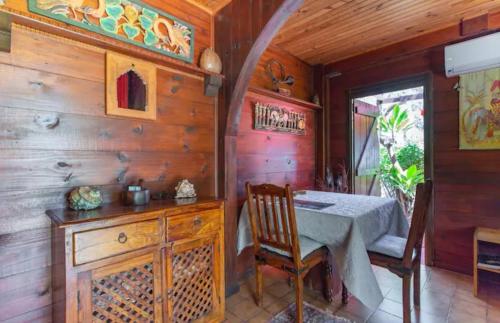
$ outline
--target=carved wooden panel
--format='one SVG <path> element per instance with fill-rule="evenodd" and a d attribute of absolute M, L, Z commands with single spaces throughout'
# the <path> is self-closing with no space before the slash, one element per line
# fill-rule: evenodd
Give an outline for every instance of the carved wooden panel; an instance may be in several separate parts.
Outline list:
<path fill-rule="evenodd" d="M 153 263 L 149 262 L 124 271 L 120 272 L 92 280 L 92 316 L 94 322 L 154 322 L 154 284 Z"/>
<path fill-rule="evenodd" d="M 200 246 L 177 253 L 173 256 L 172 265 L 173 286 L 169 293 L 173 303 L 173 314 L 172 318 L 173 322 L 191 322 L 210 314 L 213 310 L 215 305 L 214 302 L 214 247 L 211 242 Z"/>
<path fill-rule="evenodd" d="M 305 113 L 291 111 L 287 109 L 272 105 L 256 102 L 254 109 L 254 129 L 263 130 L 281 132 L 304 135 L 306 126 Z"/>

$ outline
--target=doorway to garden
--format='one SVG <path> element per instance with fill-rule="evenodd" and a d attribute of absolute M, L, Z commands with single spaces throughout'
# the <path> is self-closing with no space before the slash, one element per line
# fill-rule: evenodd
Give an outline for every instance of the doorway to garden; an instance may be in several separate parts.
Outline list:
<path fill-rule="evenodd" d="M 412 214 L 416 188 L 417 184 L 423 182 L 425 178 L 432 178 L 431 135 L 429 81 L 429 77 L 422 75 L 414 77 L 362 88 L 350 91 L 350 175 L 351 184 L 353 194 L 360 194 L 394 198 L 399 201 L 409 220 Z M 425 250 L 427 264 L 431 264 L 432 250 Z M 426 246 L 431 246 L 432 242 L 426 237 Z M 432 224 L 428 227 L 432 231 Z"/>

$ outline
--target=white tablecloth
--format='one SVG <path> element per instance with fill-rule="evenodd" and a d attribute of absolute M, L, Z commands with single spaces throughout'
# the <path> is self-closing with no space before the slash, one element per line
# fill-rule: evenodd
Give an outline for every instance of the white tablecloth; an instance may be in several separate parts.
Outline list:
<path fill-rule="evenodd" d="M 393 199 L 359 195 L 355 195 L 313 191 L 306 191 L 306 194 L 296 196 L 295 200 L 331 203 L 335 205 L 319 210 L 314 210 L 296 206 L 296 216 L 299 235 L 305 236 L 328 246 L 330 250 L 337 269 L 349 292 L 370 308 L 376 308 L 383 301 L 383 296 L 377 282 L 370 263 L 366 248 L 368 246 L 384 234 L 389 234 L 402 237 L 407 237 L 409 229 L 408 222 L 399 203 Z M 248 209 L 245 202 L 238 225 L 238 255 L 245 248 L 252 245 L 251 229 L 248 217 Z"/>

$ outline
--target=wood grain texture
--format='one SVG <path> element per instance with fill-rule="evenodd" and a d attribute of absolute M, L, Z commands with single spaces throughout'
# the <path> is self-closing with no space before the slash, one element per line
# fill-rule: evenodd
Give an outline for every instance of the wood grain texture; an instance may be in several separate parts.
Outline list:
<path fill-rule="evenodd" d="M 351 1 L 337 0 L 306 0 L 303 5 L 290 19 L 275 38 L 272 43 L 312 65 L 329 63 L 339 61 L 381 48 L 453 25 L 458 24 L 462 19 L 481 15 L 500 8 L 499 2 L 489 0 L 469 1 L 453 0 L 447 1 L 424 0 L 420 1 L 404 0 L 400 1 L 384 0 Z"/>
<path fill-rule="evenodd" d="M 234 246 L 236 242 L 237 212 L 237 172 L 236 157 L 237 137 L 243 102 L 256 66 L 275 34 L 288 18 L 298 7 L 303 0 L 293 0 L 253 1 L 249 10 L 248 2 L 243 0 L 236 0 L 219 12 L 216 17 L 215 32 L 217 37 L 215 41 L 217 51 L 223 53 L 223 69 L 227 75 L 221 94 L 222 99 L 219 103 L 219 132 L 221 136 L 219 143 L 220 152 L 219 157 L 219 187 L 227 200 L 225 213 L 226 219 L 225 241 L 226 245 L 226 280 L 229 295 L 238 289 L 236 270 L 236 258 Z"/>
<path fill-rule="evenodd" d="M 216 52 L 220 53 L 223 64 L 223 70 L 226 77 L 221 90 L 218 102 L 218 131 L 219 135 L 218 150 L 218 173 L 219 193 L 227 199 L 225 213 L 226 217 L 225 221 L 226 283 L 227 295 L 235 292 L 238 287 L 238 278 L 236 272 L 236 258 L 235 251 L 237 220 L 237 183 L 235 182 L 237 170 L 235 153 L 236 145 L 236 136 L 225 136 L 229 111 L 230 102 L 240 71 L 251 48 L 267 23 L 284 0 L 260 0 L 252 1 L 250 9 L 247 0 L 234 0 L 218 12 L 214 19 L 215 45 Z"/>
<path fill-rule="evenodd" d="M 161 240 L 159 228 L 160 224 L 158 220 L 152 220 L 116 226 L 108 228 L 99 229 L 73 233 L 73 241 L 74 264 L 77 265 L 110 257 L 122 253 L 128 252 L 148 246 L 158 244 Z"/>
<path fill-rule="evenodd" d="M 310 101 L 314 95 L 312 78 L 313 76 L 313 69 L 311 66 L 278 47 L 270 45 L 261 57 L 251 79 L 250 84 L 251 87 L 263 88 L 265 89 L 272 90 L 272 82 L 266 70 L 266 66 L 269 61 L 273 59 L 284 65 L 286 71 L 286 75 L 291 75 L 295 78 L 295 82 L 293 86 L 283 85 L 281 86 L 291 90 L 291 96 L 307 101 Z"/>
<path fill-rule="evenodd" d="M 434 264 L 440 267 L 465 273 L 472 274 L 473 233 L 476 226 L 500 228 L 497 215 L 500 210 L 498 202 L 500 175 L 498 164 L 500 156 L 498 151 L 461 151 L 458 144 L 459 132 L 458 94 L 453 88 L 459 78 L 446 78 L 444 71 L 444 49 L 442 45 L 461 38 L 459 25 L 409 41 L 393 45 L 383 49 L 328 66 L 330 71 L 335 70 L 343 73 L 341 77 L 332 78 L 330 82 L 331 134 L 330 146 L 332 164 L 347 157 L 348 152 L 347 125 L 347 90 L 426 73 L 432 75 L 432 105 L 426 108 L 426 113 L 432 113 L 433 124 L 434 204 L 433 237 L 435 253 Z M 396 55 L 397 50 L 402 54 Z M 366 65 L 359 64 L 366 61 Z"/>
<path fill-rule="evenodd" d="M 223 226 L 224 222 L 223 201 L 215 198 L 200 198 L 188 200 L 155 201 L 145 206 L 125 206 L 119 203 L 108 204 L 96 210 L 78 212 L 66 209 L 59 209 L 46 211 L 53 221 L 52 291 L 54 304 L 54 321 L 104 321 L 110 319 L 114 321 L 132 320 L 139 321 L 154 317 L 154 322 L 175 321 L 190 316 L 205 322 L 221 322 L 224 314 L 224 289 Z M 183 224 L 169 227 L 174 231 L 190 234 L 177 235 L 174 239 L 166 234 L 166 224 L 171 219 L 175 219 L 174 224 Z M 184 223 L 193 226 L 189 233 Z M 203 223 L 197 224 L 202 217 Z"/>
<path fill-rule="evenodd" d="M 245 183 L 249 182 L 253 185 L 268 183 L 283 186 L 289 183 L 294 190 L 305 189 L 313 189 L 315 185 L 316 167 L 315 143 L 316 135 L 316 111 L 308 108 L 271 98 L 264 95 L 248 92 L 244 102 L 237 140 L 236 160 L 237 166 L 237 195 L 239 212 L 246 198 Z M 257 130 L 253 130 L 253 110 L 256 102 L 275 105 L 294 111 L 304 112 L 306 116 L 306 131 L 305 136 Z M 238 274 L 241 278 L 253 264 L 253 258 L 243 253 L 238 259 Z"/>
<path fill-rule="evenodd" d="M 198 64 L 201 53 L 204 49 L 211 46 L 211 15 L 207 12 L 198 7 L 191 4 L 186 1 L 172 1 L 166 2 L 162 0 L 145 0 L 142 2 L 161 10 L 191 24 L 194 29 L 195 38 L 194 53 L 194 59 L 192 64 L 184 64 L 194 66 Z M 92 32 L 51 19 L 40 16 L 41 15 L 31 14 L 28 10 L 27 1 L 8 1 L 3 9 L 15 12 L 28 17 L 33 17 L 37 20 L 48 23 L 58 29 L 62 29 L 77 34 L 86 35 L 90 38 L 99 40 L 103 42 L 106 41 L 111 44 L 115 44 L 121 48 L 140 53 L 148 53 L 152 57 L 164 57 L 166 62 L 170 61 L 179 62 L 181 66 L 183 63 L 178 60 L 169 58 L 164 55 L 158 54 L 156 55 L 152 52 L 133 45 L 122 42 L 109 37 L 98 35 Z"/>
<path fill-rule="evenodd" d="M 146 180 L 145 186 L 155 191 L 167 191 L 171 196 L 176 182 L 183 178 L 191 178 L 200 196 L 215 195 L 215 99 L 203 96 L 203 78 L 163 67 L 157 70 L 157 122 L 107 117 L 104 110 L 105 88 L 104 81 L 105 51 L 100 48 L 30 30 L 15 25 L 12 29 L 12 53 L 0 53 L 0 72 L 11 77 L 0 79 L 0 200 L 0 321 L 19 322 L 30 320 L 48 322 L 52 320 L 52 291 L 50 287 L 51 257 L 50 230 L 48 218 L 44 214 L 46 209 L 66 206 L 66 194 L 76 185 L 100 185 L 106 202 L 118 201 L 124 185 L 142 178 Z M 210 33 L 208 13 L 197 15 L 198 9 L 190 13 L 191 5 L 175 2 L 171 6 L 193 21 L 193 25 L 206 26 L 206 32 Z"/>
<path fill-rule="evenodd" d="M 195 5 L 199 7 L 213 15 L 214 14 L 225 6 L 229 4 L 232 0 L 186 0 L 186 1 Z"/>

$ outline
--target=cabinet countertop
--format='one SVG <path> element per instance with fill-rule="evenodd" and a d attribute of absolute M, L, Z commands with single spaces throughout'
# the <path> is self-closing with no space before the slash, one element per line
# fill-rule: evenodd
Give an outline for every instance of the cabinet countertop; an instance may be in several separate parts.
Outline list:
<path fill-rule="evenodd" d="M 109 219 L 125 215 L 129 215 L 134 213 L 138 214 L 163 210 L 168 211 L 190 207 L 211 207 L 209 206 L 218 207 L 225 200 L 211 197 L 207 198 L 194 198 L 180 199 L 152 200 L 149 204 L 141 206 L 129 206 L 118 203 L 105 204 L 96 209 L 87 211 L 77 211 L 67 208 L 48 210 L 46 212 L 54 224 L 60 228 L 78 224 Z"/>

